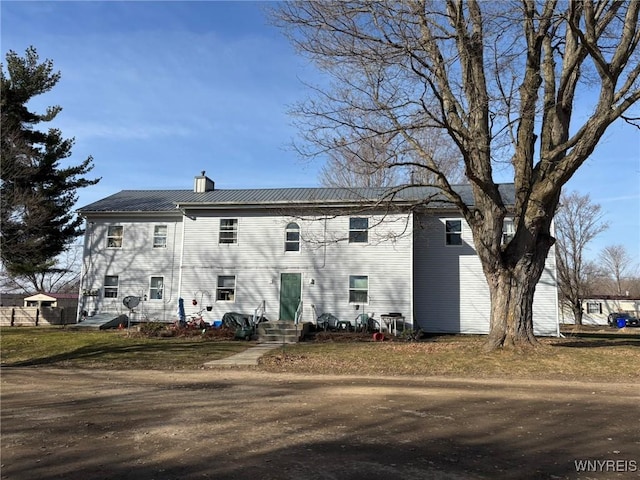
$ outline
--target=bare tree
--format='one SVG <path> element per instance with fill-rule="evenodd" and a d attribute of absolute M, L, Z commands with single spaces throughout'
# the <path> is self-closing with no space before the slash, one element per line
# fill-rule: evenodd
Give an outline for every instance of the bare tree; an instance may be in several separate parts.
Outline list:
<path fill-rule="evenodd" d="M 623 245 L 613 245 L 604 248 L 600 255 L 600 260 L 602 264 L 602 268 L 606 272 L 606 276 L 614 282 L 615 294 L 620 295 L 624 294 L 623 286 L 632 263 L 632 259 Z"/>
<path fill-rule="evenodd" d="M 385 187 L 403 184 L 422 185 L 432 185 L 435 178 L 433 173 L 423 166 L 424 162 L 420 156 L 413 155 L 413 150 L 405 145 L 400 145 L 390 136 L 379 135 L 363 138 L 356 138 L 352 140 L 340 139 L 332 150 L 326 151 L 328 158 L 320 173 L 320 181 L 324 186 L 337 187 Z M 421 142 L 424 146 L 425 152 L 429 151 L 429 157 L 447 177 L 451 183 L 462 183 L 464 179 L 463 165 L 452 142 L 441 131 L 433 129 L 426 132 Z"/>
<path fill-rule="evenodd" d="M 356 143 L 341 138 L 336 144 L 335 149 L 328 152 L 329 158 L 321 170 L 320 175 L 321 182 L 324 186 L 335 187 L 383 187 L 395 185 L 399 182 L 399 172 L 391 167 L 393 163 L 393 155 L 383 137 L 373 137 L 365 139 L 357 139 Z"/>
<path fill-rule="evenodd" d="M 550 230 L 563 186 L 591 154 L 608 127 L 618 119 L 633 120 L 624 115 L 640 99 L 638 54 L 640 2 L 611 0 L 560 2 L 556 0 L 493 2 L 470 0 L 409 0 L 404 2 L 355 0 L 347 2 L 284 2 L 275 7 L 274 18 L 297 48 L 333 78 L 332 84 L 315 88 L 317 96 L 295 108 L 310 155 L 321 155 L 334 149 L 336 139 L 381 136 L 412 156 L 400 158 L 393 168 L 424 169 L 469 225 L 490 291 L 491 309 L 488 347 L 536 345 L 533 329 L 533 297 L 549 251 L 555 242 Z M 430 129 L 442 130 L 456 146 L 475 200 L 471 206 L 462 199 L 422 141 Z M 515 205 L 508 205 L 501 195 L 496 178 L 511 173 L 515 187 Z M 512 214 L 517 231 L 509 243 L 501 245 L 503 219 Z M 576 102 L 587 115 L 572 116 Z"/>
<path fill-rule="evenodd" d="M 576 325 L 582 325 L 583 300 L 591 288 L 591 282 L 597 273 L 596 265 L 586 261 L 585 255 L 587 246 L 596 236 L 608 228 L 608 224 L 602 220 L 603 216 L 600 205 L 591 203 L 589 195 L 581 195 L 577 192 L 562 195 L 560 206 L 555 218 L 555 233 L 557 241 L 557 270 L 561 301 L 572 309 Z"/>
<path fill-rule="evenodd" d="M 31 294 L 38 292 L 65 293 L 77 293 L 78 291 L 81 270 L 82 254 L 82 245 L 72 244 L 67 247 L 54 261 L 49 269 L 45 272 L 31 272 L 20 275 L 9 275 L 3 267 L 0 277 L 0 286 L 4 292 L 17 292 Z"/>

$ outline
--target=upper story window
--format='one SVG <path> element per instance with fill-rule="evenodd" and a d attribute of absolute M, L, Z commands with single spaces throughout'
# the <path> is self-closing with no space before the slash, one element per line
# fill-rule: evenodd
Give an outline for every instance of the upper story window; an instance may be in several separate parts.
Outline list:
<path fill-rule="evenodd" d="M 503 246 L 508 243 L 512 240 L 515 235 L 515 226 L 514 222 L 512 218 L 506 218 L 503 220 L 502 241 Z"/>
<path fill-rule="evenodd" d="M 154 228 L 153 244 L 153 248 L 166 248 L 167 244 L 167 232 L 168 230 L 166 225 L 155 225 Z"/>
<path fill-rule="evenodd" d="M 150 300 L 159 300 L 163 298 L 163 277 L 151 277 L 150 283 L 150 287 L 149 296 Z"/>
<path fill-rule="evenodd" d="M 236 276 L 218 276 L 216 300 L 221 301 L 235 301 Z"/>
<path fill-rule="evenodd" d="M 353 275 L 349 277 L 349 303 L 362 304 L 368 304 L 368 276 L 360 275 Z"/>
<path fill-rule="evenodd" d="M 368 243 L 368 218 L 360 217 L 351 217 L 349 220 L 349 243 Z"/>
<path fill-rule="evenodd" d="M 457 246 L 462 245 L 462 220 L 445 220 L 445 244 L 450 245 Z"/>
<path fill-rule="evenodd" d="M 107 248 L 122 248 L 123 232 L 123 226 L 109 226 L 107 233 Z"/>
<path fill-rule="evenodd" d="M 238 219 L 220 219 L 219 242 L 221 244 L 237 244 L 237 235 Z"/>
<path fill-rule="evenodd" d="M 119 277 L 116 275 L 106 275 L 104 281 L 104 298 L 118 298 Z"/>
<path fill-rule="evenodd" d="M 296 223 L 290 223 L 286 226 L 285 233 L 285 252 L 296 252 L 300 251 L 300 226 Z"/>

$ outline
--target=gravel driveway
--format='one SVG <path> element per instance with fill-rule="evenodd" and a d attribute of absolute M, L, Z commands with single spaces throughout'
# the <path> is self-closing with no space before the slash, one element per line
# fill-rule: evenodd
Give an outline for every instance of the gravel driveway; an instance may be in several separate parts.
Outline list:
<path fill-rule="evenodd" d="M 640 478 L 640 389 L 637 385 L 575 382 L 477 380 L 448 378 L 316 376 L 265 373 L 250 369 L 227 369 L 180 372 L 3 368 L 1 372 L 2 479 L 60 479 L 74 480 L 113 479 L 301 479 L 545 479 Z"/>

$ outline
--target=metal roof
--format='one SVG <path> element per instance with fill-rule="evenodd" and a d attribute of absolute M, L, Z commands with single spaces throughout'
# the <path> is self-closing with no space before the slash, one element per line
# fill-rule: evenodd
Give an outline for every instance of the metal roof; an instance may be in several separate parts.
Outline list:
<path fill-rule="evenodd" d="M 430 207 L 439 208 L 452 207 L 451 203 L 434 187 L 407 186 L 403 187 L 368 188 L 289 188 L 267 189 L 220 189 L 199 193 L 192 190 L 124 190 L 78 209 L 79 214 L 118 212 L 165 212 L 174 211 L 178 208 L 206 208 L 255 207 L 259 208 L 280 207 L 286 205 L 303 207 L 346 206 L 381 203 L 389 201 L 400 204 L 428 201 Z M 472 191 L 468 184 L 453 187 L 468 205 L 473 205 Z M 500 188 L 505 204 L 513 204 L 514 198 L 513 184 L 501 184 Z"/>

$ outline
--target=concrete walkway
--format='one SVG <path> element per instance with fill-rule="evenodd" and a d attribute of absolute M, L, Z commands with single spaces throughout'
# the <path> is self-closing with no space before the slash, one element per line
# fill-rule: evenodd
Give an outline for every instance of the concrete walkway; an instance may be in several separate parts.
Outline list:
<path fill-rule="evenodd" d="M 283 344 L 273 343 L 261 343 L 244 351 L 225 358 L 204 363 L 204 368 L 213 368 L 225 366 L 254 366 L 258 364 L 258 360 L 261 356 L 270 351 L 280 347 Z"/>

